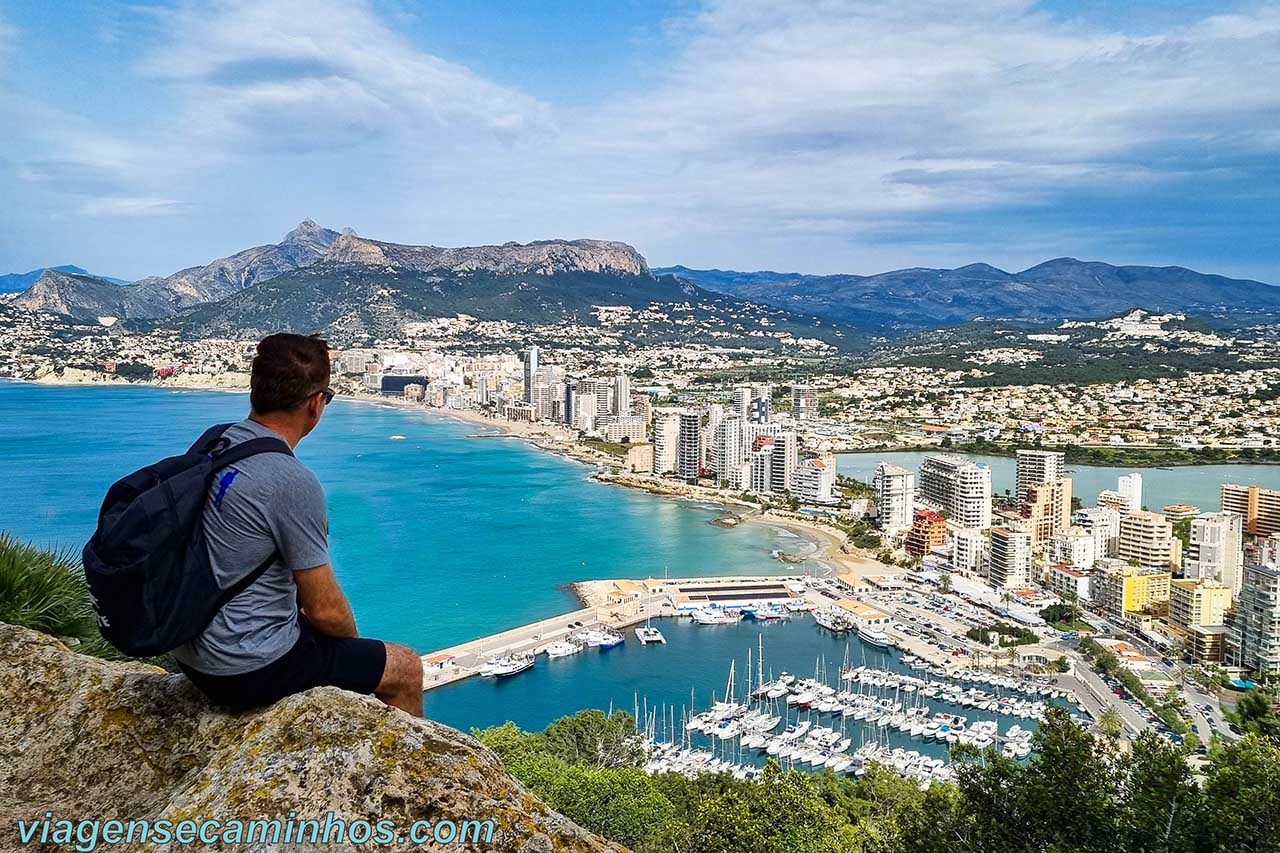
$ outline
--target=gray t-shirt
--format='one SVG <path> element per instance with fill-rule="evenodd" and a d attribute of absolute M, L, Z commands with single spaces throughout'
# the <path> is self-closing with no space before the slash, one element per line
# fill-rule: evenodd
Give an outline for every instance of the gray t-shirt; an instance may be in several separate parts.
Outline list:
<path fill-rule="evenodd" d="M 297 589 L 292 572 L 328 563 L 328 525 L 324 494 L 315 474 L 294 458 L 281 453 L 261 453 L 216 473 L 205 509 L 204 526 L 213 568 L 223 590 L 240 580 L 277 550 L 281 556 L 254 583 L 225 605 L 198 639 L 173 651 L 174 657 L 186 666 L 208 675 L 233 675 L 252 671 L 273 662 L 290 649 L 299 637 Z M 273 430 L 247 419 L 228 428 L 224 434 L 233 445 L 257 437 L 279 437 Z"/>

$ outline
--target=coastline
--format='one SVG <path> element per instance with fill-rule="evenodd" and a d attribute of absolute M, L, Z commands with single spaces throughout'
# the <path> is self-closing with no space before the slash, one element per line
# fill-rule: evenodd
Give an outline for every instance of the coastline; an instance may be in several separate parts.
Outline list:
<path fill-rule="evenodd" d="M 997 446 L 979 449 L 968 446 L 957 446 L 925 445 L 897 445 L 864 450 L 835 451 L 837 456 L 854 456 L 891 453 L 910 453 L 949 454 L 963 456 L 990 456 L 1013 459 L 1018 449 L 1039 449 L 1063 452 L 1068 454 L 1065 464 L 1069 467 L 1155 469 L 1227 465 L 1280 465 L 1280 458 L 1249 459 L 1237 457 L 1221 459 L 1140 460 L 1084 461 L 1070 458 L 1070 450 L 1065 446 L 1045 446 L 1041 448 L 1024 448 Z M 1155 453 L 1185 453 L 1182 449 L 1167 447 L 1124 447 L 1119 449 Z M 1117 449 L 1108 445 L 1089 445 L 1086 449 Z"/>

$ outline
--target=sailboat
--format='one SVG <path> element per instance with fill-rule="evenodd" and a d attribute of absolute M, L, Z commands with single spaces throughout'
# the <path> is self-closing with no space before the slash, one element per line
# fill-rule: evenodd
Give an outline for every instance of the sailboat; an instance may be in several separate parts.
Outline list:
<path fill-rule="evenodd" d="M 646 616 L 646 621 L 644 627 L 637 627 L 634 632 L 636 636 L 642 644 L 657 643 L 666 644 L 665 638 L 660 631 L 652 626 L 651 621 L 651 608 L 650 595 L 648 589 L 646 589 L 646 598 L 645 602 Z"/>

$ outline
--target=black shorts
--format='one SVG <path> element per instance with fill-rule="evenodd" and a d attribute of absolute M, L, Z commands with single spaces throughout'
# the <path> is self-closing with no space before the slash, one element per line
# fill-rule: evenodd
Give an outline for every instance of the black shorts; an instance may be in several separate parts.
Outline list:
<path fill-rule="evenodd" d="M 294 646 L 277 660 L 257 670 L 229 676 L 207 675 L 180 664 L 182 671 L 213 703 L 238 711 L 268 705 L 284 697 L 318 686 L 333 686 L 363 694 L 372 694 L 382 679 L 386 663 L 386 647 L 382 641 L 363 638 L 335 638 L 315 631 L 303 616 L 299 618 L 300 635 Z"/>

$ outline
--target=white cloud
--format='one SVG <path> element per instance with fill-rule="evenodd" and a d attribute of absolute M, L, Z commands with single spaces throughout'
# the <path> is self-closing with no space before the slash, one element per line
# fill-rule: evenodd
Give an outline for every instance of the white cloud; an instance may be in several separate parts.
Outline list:
<path fill-rule="evenodd" d="M 340 147 L 383 136 L 402 138 L 416 134 L 449 134 L 456 130 L 504 136 L 531 130 L 545 122 L 548 110 L 534 98 L 485 80 L 464 67 L 421 52 L 379 20 L 362 0 L 222 0 L 211 9 L 188 7 L 157 14 L 169 37 L 139 64 L 142 74 L 177 86 L 188 106 L 181 118 L 188 130 L 220 142 L 300 149 Z"/>

